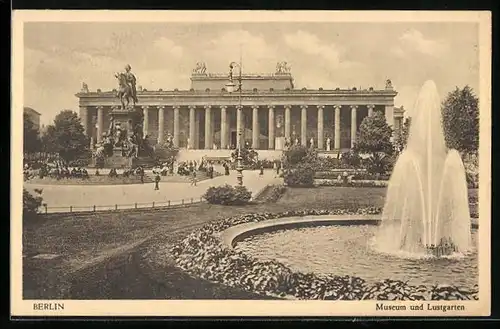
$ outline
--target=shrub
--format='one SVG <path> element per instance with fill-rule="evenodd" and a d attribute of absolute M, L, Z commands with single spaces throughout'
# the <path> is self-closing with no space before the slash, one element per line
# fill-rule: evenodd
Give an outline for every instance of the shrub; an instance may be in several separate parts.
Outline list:
<path fill-rule="evenodd" d="M 353 151 L 348 151 L 350 152 L 344 152 L 341 157 L 341 163 L 346 167 L 356 168 L 360 167 L 361 163 L 361 158 L 358 153 Z"/>
<path fill-rule="evenodd" d="M 313 165 L 318 165 L 318 155 L 316 150 L 299 145 L 294 145 L 288 149 L 283 152 L 284 163 L 289 167 L 293 167 L 300 164 L 307 163 Z"/>
<path fill-rule="evenodd" d="M 168 162 L 170 163 L 174 162 L 179 152 L 179 149 L 174 147 L 169 144 L 164 144 L 162 145 L 157 145 L 154 150 L 154 157 L 160 161 L 164 162 Z"/>
<path fill-rule="evenodd" d="M 291 187 L 310 187 L 314 186 L 314 178 L 315 172 L 313 168 L 310 164 L 302 164 L 293 169 L 288 169 L 284 174 L 284 180 L 285 184 Z"/>
<path fill-rule="evenodd" d="M 35 189 L 35 195 L 31 194 L 25 189 L 23 189 L 23 221 L 31 220 L 35 219 L 38 215 L 40 206 L 42 205 L 42 199 L 41 195 L 42 191 L 43 190 Z"/>
<path fill-rule="evenodd" d="M 395 157 L 391 156 L 381 153 L 373 153 L 370 157 L 366 159 L 366 168 L 368 173 L 381 175 L 391 171 L 395 163 Z"/>
<path fill-rule="evenodd" d="M 240 205 L 248 203 L 251 198 L 251 192 L 247 188 L 243 186 L 239 186 L 233 187 L 227 184 L 222 186 L 208 188 L 206 192 L 203 196 L 204 199 L 211 204 L 232 205 Z"/>

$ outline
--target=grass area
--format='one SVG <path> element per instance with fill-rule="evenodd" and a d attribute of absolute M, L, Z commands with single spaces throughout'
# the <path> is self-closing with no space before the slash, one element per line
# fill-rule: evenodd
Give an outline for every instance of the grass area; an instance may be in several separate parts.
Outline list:
<path fill-rule="evenodd" d="M 35 222 L 25 224 L 23 230 L 24 275 L 23 280 L 24 299 L 43 298 L 49 299 L 60 298 L 102 299 L 123 298 L 257 298 L 257 296 L 241 291 L 211 283 L 201 279 L 190 277 L 171 265 L 155 268 L 145 267 L 140 257 L 144 246 L 172 244 L 180 240 L 190 232 L 208 222 L 226 217 L 248 213 L 277 212 L 299 209 L 330 209 L 355 206 L 361 207 L 376 206 L 383 206 L 385 188 L 362 188 L 320 187 L 312 189 L 288 189 L 279 201 L 273 203 L 262 203 L 243 206 L 226 206 L 203 204 L 183 208 L 147 210 L 143 212 L 129 211 L 90 214 L 85 216 L 68 214 L 64 215 L 50 214 Z M 62 256 L 55 260 L 36 260 L 31 257 L 42 253 L 57 254 Z M 477 195 L 477 190 L 471 190 L 471 195 Z"/>

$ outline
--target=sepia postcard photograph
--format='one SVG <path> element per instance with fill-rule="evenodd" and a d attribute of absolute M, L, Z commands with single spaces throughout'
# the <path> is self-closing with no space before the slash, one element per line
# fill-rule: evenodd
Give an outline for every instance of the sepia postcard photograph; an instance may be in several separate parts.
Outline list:
<path fill-rule="evenodd" d="M 11 316 L 255 316 L 450 317 L 491 315 L 491 255 L 491 13 L 484 11 L 84 11 L 13 11 L 12 31 L 11 258 Z"/>

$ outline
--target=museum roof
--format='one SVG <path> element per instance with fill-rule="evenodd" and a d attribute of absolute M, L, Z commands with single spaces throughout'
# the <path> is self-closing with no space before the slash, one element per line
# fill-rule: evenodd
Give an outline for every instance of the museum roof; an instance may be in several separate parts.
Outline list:
<path fill-rule="evenodd" d="M 273 89 L 271 88 L 267 90 L 257 89 L 249 90 L 244 88 L 241 93 L 246 96 L 254 94 L 257 95 L 282 95 L 286 94 L 293 95 L 305 95 L 309 94 L 314 95 L 322 94 L 339 95 L 373 95 L 396 96 L 397 92 L 392 89 L 388 89 L 376 90 L 372 88 L 366 89 L 358 89 L 354 88 L 350 89 L 342 89 L 338 88 L 334 89 L 322 89 L 324 88 L 312 89 L 305 88 L 299 89 Z M 196 90 L 192 89 L 188 90 L 180 90 L 176 89 L 172 90 L 162 90 L 164 89 L 152 90 L 143 89 L 137 91 L 138 96 L 142 95 L 146 96 L 163 95 L 182 96 L 210 94 L 211 95 L 229 95 L 230 93 L 223 88 L 218 90 L 207 89 L 203 90 Z M 95 91 L 81 92 L 76 94 L 77 97 L 92 97 L 115 96 L 117 90 L 105 91 L 98 89 Z M 234 91 L 232 94 L 236 95 L 239 93 Z"/>

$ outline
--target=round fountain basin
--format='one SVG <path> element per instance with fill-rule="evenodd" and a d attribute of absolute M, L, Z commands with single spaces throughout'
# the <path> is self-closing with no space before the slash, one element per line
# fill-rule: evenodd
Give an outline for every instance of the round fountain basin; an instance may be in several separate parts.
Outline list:
<path fill-rule="evenodd" d="M 327 275 L 345 275 L 358 276 L 371 283 L 387 279 L 407 281 L 414 285 L 448 284 L 470 286 L 477 284 L 477 255 L 475 247 L 469 254 L 458 257 L 437 258 L 409 258 L 381 253 L 372 246 L 380 218 L 376 216 L 334 216 L 314 216 L 283 218 L 255 223 L 249 223 L 235 226 L 224 231 L 221 236 L 225 245 L 232 247 L 260 260 L 277 260 L 295 271 L 306 273 L 310 272 Z M 476 229 L 472 235 L 474 246 L 476 246 Z M 477 221 L 472 221 L 472 227 L 477 229 Z"/>

